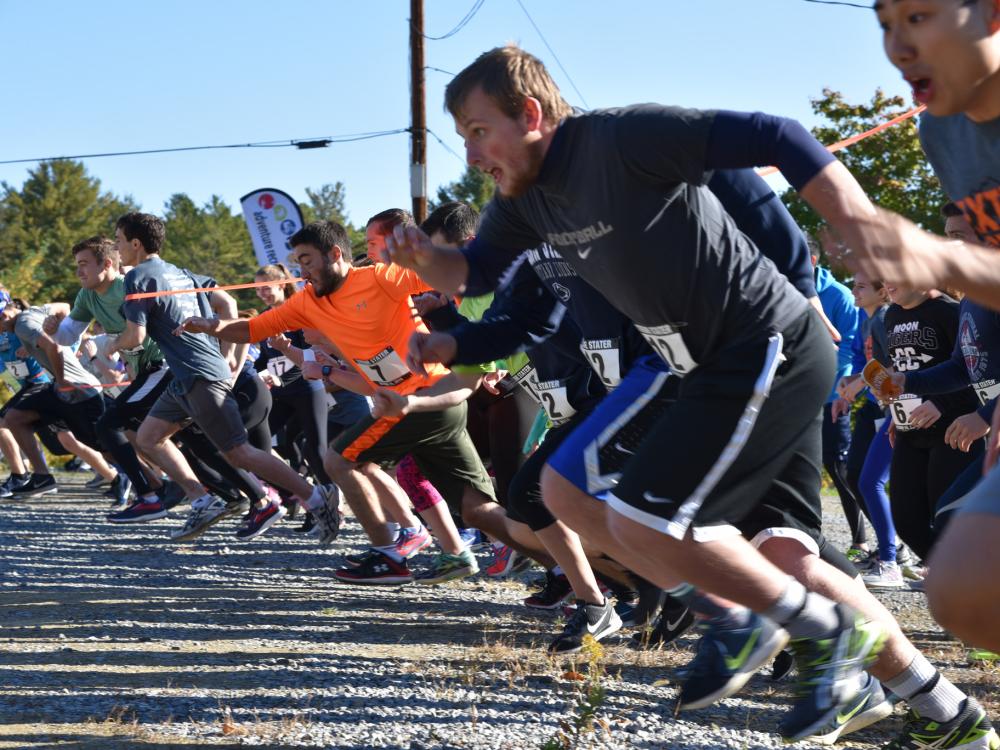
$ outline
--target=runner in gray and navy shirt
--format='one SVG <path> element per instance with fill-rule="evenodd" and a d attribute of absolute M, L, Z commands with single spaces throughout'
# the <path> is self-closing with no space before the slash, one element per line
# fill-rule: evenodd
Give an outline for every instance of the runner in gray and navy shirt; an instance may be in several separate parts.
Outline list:
<path fill-rule="evenodd" d="M 436 248 L 417 230 L 398 228 L 387 245 L 388 258 L 419 271 L 430 285 L 447 293 L 490 289 L 497 269 L 524 250 L 548 241 L 578 273 L 633 322 L 682 380 L 678 401 L 651 431 L 628 464 L 609 504 L 606 528 L 589 529 L 617 546 L 613 553 L 623 563 L 664 588 L 684 593 L 683 580 L 767 616 L 770 625 L 758 619 L 743 637 L 717 646 L 745 655 L 727 680 L 704 691 L 706 703 L 737 690 L 755 668 L 779 650 L 790 633 L 807 664 L 835 663 L 832 669 L 804 670 L 799 697 L 781 730 L 788 740 L 844 731 L 841 708 L 884 702 L 870 680 L 860 682 L 865 701 L 860 704 L 858 672 L 882 642 L 883 628 L 789 579 L 736 534 L 734 525 L 767 499 L 780 504 L 788 486 L 817 494 L 819 482 L 806 483 L 810 456 L 815 456 L 819 411 L 832 385 L 833 349 L 823 325 L 808 303 L 738 228 L 706 185 L 712 170 L 774 164 L 825 219 L 836 213 L 830 190 L 847 185 L 856 205 L 860 189 L 841 166 L 798 123 L 765 115 L 698 111 L 648 105 L 574 115 L 539 60 L 513 46 L 489 51 L 453 79 L 446 92 L 447 104 L 466 143 L 468 161 L 493 176 L 499 191 L 485 213 L 478 237 L 461 253 Z M 890 648 L 873 670 L 888 678 L 906 674 L 916 652 L 893 627 Z M 886 621 L 879 603 L 869 596 L 852 600 L 870 616 Z M 543 492 L 561 487 L 558 479 L 545 474 Z M 411 348 L 411 361 L 419 367 L 423 353 Z M 833 647 L 844 657 L 816 656 Z"/>

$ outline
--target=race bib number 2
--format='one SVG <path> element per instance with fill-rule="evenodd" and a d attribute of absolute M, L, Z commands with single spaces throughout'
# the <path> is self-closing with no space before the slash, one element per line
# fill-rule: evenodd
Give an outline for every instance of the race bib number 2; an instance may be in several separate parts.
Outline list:
<path fill-rule="evenodd" d="M 30 374 L 28 366 L 24 361 L 14 360 L 8 363 L 14 378 L 23 379 L 27 378 Z"/>
<path fill-rule="evenodd" d="M 354 361 L 366 376 L 377 385 L 385 387 L 395 386 L 409 378 L 412 374 L 392 347 L 387 347 L 371 358 L 366 360 L 356 359 Z"/>
<path fill-rule="evenodd" d="M 621 381 L 620 351 L 617 339 L 608 339 L 604 340 L 581 340 L 580 348 L 584 356 L 592 367 L 606 388 L 610 390 L 616 387 Z"/>
<path fill-rule="evenodd" d="M 525 390 L 541 407 L 554 425 L 558 425 L 566 421 L 575 414 L 575 410 L 568 400 L 567 389 L 564 381 L 540 381 L 534 368 L 529 365 L 524 368 L 515 375 L 515 379 Z"/>
<path fill-rule="evenodd" d="M 684 341 L 679 328 L 669 324 L 653 327 L 635 326 L 654 350 L 670 367 L 675 374 L 682 377 L 697 368 L 697 363 L 693 358 Z"/>

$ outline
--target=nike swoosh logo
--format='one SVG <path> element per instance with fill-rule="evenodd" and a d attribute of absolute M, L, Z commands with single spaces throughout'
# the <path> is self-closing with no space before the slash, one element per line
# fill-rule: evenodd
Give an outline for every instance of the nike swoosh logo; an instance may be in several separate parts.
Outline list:
<path fill-rule="evenodd" d="M 643 496 L 646 501 L 653 504 L 668 504 L 673 502 L 671 499 L 658 497 L 653 495 L 647 491 Z"/>
<path fill-rule="evenodd" d="M 845 714 L 838 712 L 836 719 L 839 724 L 845 724 L 864 708 L 868 701 L 868 697 L 867 695 L 859 702 L 860 703 L 849 712 Z"/>
<path fill-rule="evenodd" d="M 585 249 L 577 249 L 578 254 L 581 259 L 586 260 L 592 250 L 592 246 L 589 246 Z"/>
<path fill-rule="evenodd" d="M 615 447 L 619 452 L 629 455 L 635 455 L 635 452 L 623 447 L 620 442 L 616 442 Z"/>
<path fill-rule="evenodd" d="M 727 668 L 731 671 L 736 671 L 744 662 L 756 644 L 761 633 L 761 628 L 757 628 L 738 654 L 734 657 L 724 656 L 724 661 Z"/>
<path fill-rule="evenodd" d="M 685 609 L 678 617 L 676 621 L 667 620 L 667 627 L 669 631 L 675 630 L 681 623 L 685 618 L 689 610 Z"/>

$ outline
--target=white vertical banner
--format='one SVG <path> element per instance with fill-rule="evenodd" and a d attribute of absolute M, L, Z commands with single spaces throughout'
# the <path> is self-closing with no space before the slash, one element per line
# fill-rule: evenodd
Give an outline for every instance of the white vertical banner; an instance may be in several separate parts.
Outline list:
<path fill-rule="evenodd" d="M 251 192 L 240 199 L 244 216 L 252 241 L 257 259 L 261 266 L 277 263 L 289 264 L 287 257 L 291 250 L 289 238 L 305 224 L 298 203 L 286 193 L 277 189 L 263 188 Z"/>

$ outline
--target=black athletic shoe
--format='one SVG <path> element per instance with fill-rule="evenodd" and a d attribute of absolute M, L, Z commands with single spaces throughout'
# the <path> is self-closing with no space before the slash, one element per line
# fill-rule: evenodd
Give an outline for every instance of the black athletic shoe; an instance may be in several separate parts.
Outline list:
<path fill-rule="evenodd" d="M 170 510 L 183 502 L 186 498 L 185 492 L 181 486 L 175 482 L 167 479 L 163 484 L 156 492 L 162 503 L 165 509 Z"/>
<path fill-rule="evenodd" d="M 687 607 L 668 598 L 653 626 L 633 635 L 632 642 L 633 647 L 640 649 L 650 649 L 665 646 L 688 632 L 693 625 L 695 620 L 694 616 Z"/>
<path fill-rule="evenodd" d="M 30 479 L 30 474 L 18 475 L 11 474 L 0 486 L 0 498 L 7 498 L 12 497 L 14 488 L 26 484 Z"/>
<path fill-rule="evenodd" d="M 307 534 L 312 531 L 316 523 L 315 519 L 311 512 L 307 511 L 303 517 L 301 525 L 293 530 L 299 533 Z"/>
<path fill-rule="evenodd" d="M 550 610 L 558 608 L 572 596 L 572 589 L 565 575 L 557 575 L 547 570 L 545 584 L 543 588 L 535 592 L 523 600 L 525 606 L 535 609 Z"/>
<path fill-rule="evenodd" d="M 129 496 L 132 488 L 132 484 L 128 477 L 120 471 L 111 482 L 111 490 L 114 494 L 116 505 L 122 507 L 127 507 L 129 500 Z"/>
<path fill-rule="evenodd" d="M 794 656 L 787 648 L 779 653 L 775 658 L 772 665 L 771 680 L 776 682 L 784 679 L 790 674 L 794 666 Z"/>
<path fill-rule="evenodd" d="M 23 484 L 12 487 L 11 491 L 14 497 L 19 499 L 35 497 L 58 492 L 58 487 L 54 477 L 50 474 L 39 474 L 33 473 L 28 481 Z"/>
<path fill-rule="evenodd" d="M 582 649 L 585 636 L 590 635 L 597 641 L 620 630 L 622 626 L 621 620 L 608 599 L 601 605 L 588 604 L 578 600 L 576 610 L 566 623 L 562 632 L 552 642 L 547 649 L 550 654 L 565 654 L 578 652 Z"/>

